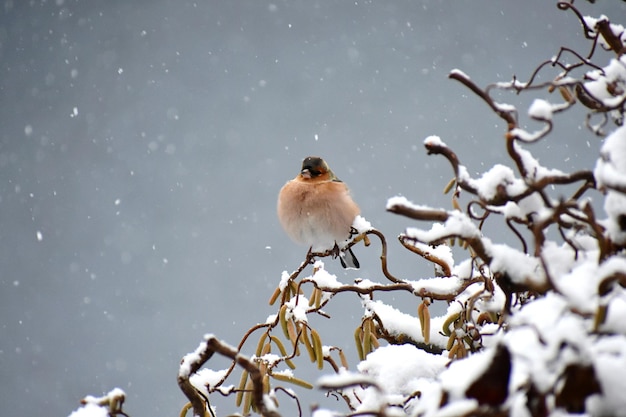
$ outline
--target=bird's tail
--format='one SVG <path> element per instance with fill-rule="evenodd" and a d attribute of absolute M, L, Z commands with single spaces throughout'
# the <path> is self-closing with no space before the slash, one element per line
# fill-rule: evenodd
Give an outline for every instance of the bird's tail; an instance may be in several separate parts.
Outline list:
<path fill-rule="evenodd" d="M 350 247 L 346 250 L 340 252 L 340 260 L 341 264 L 344 269 L 360 269 L 360 264 Z"/>

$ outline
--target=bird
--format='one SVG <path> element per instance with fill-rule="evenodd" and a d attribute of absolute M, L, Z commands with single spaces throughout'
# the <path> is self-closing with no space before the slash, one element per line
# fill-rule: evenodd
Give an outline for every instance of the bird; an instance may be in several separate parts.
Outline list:
<path fill-rule="evenodd" d="M 350 248 L 341 252 L 338 244 L 341 244 L 353 235 L 352 225 L 355 219 L 360 213 L 359 207 L 353 200 L 347 185 L 338 178 L 322 158 L 315 156 L 307 156 L 303 161 L 300 171 L 295 178 L 287 182 L 281 189 L 278 197 L 277 212 L 280 223 L 289 237 L 297 243 L 309 246 L 309 253 L 323 252 L 331 250 L 335 257 L 339 254 L 341 265 L 345 268 L 359 269 L 359 262 Z"/>

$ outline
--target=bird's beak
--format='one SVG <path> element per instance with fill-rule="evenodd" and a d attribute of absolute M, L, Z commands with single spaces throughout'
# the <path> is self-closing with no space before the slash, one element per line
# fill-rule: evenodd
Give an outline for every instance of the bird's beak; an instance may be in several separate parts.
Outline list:
<path fill-rule="evenodd" d="M 307 168 L 308 169 L 303 169 L 301 172 L 302 177 L 309 179 L 312 177 L 311 174 L 310 170 Z"/>

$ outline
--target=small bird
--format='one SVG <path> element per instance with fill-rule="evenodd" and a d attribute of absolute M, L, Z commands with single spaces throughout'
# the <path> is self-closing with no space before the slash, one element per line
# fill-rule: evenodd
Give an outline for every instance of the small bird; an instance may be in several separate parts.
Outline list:
<path fill-rule="evenodd" d="M 348 188 L 345 183 L 338 179 L 323 159 L 319 157 L 309 156 L 303 160 L 301 170 L 295 178 L 287 182 L 279 192 L 277 208 L 278 217 L 282 226 L 291 239 L 298 243 L 310 246 L 310 252 L 323 252 L 332 249 L 335 256 L 339 255 L 341 263 L 344 268 L 358 269 L 360 264 L 350 248 L 345 252 L 340 252 L 339 244 L 350 238 L 354 219 L 360 212 L 359 207 L 352 199 Z"/>

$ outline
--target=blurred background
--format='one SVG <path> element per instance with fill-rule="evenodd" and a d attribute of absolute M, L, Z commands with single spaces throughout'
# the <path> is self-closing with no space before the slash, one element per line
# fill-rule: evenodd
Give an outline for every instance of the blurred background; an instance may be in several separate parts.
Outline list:
<path fill-rule="evenodd" d="M 494 81 L 526 80 L 537 65 L 568 45 L 584 55 L 590 50 L 574 13 L 559 11 L 553 1 L 434 0 L 382 2 L 146 0 L 142 1 L 6 0 L 0 8 L 0 396 L 3 416 L 68 415 L 85 395 L 100 395 L 117 386 L 128 392 L 125 410 L 129 415 L 176 415 L 186 401 L 175 382 L 180 358 L 194 349 L 208 331 L 236 345 L 246 330 L 276 311 L 267 302 L 284 270 L 293 271 L 304 258 L 306 248 L 292 244 L 280 228 L 274 211 L 279 188 L 297 174 L 303 156 L 324 156 L 337 175 L 349 185 L 366 218 L 388 237 L 390 270 L 401 278 L 416 279 L 432 276 L 432 266 L 402 249 L 394 238 L 408 226 L 429 227 L 384 212 L 387 198 L 400 194 L 419 204 L 450 208 L 449 198 L 441 192 L 453 174 L 444 159 L 425 155 L 422 140 L 433 133 L 453 148 L 475 176 L 499 161 L 509 165 L 502 139 L 506 127 L 477 97 L 446 75 L 457 67 L 482 86 Z M 593 167 L 601 142 L 584 128 L 583 111 L 564 114 L 550 140 L 529 147 L 545 165 L 567 170 Z M 339 294 L 326 309 L 334 320 L 319 319 L 323 343 L 340 346 L 354 359 L 352 331 L 360 323 L 361 306 L 355 294 Z M 383 281 L 378 262 L 380 247 L 376 241 L 371 247 L 355 247 L 363 269 L 345 273 L 336 261 L 326 260 L 326 267 L 347 284 L 360 277 Z M 619 24 L 626 14 L 625 2 L 612 1 L 594 5 L 576 2 L 583 14 L 607 15 Z M 413 315 L 417 303 L 414 297 L 391 296 L 390 301 Z M 528 97 L 508 94 L 501 100 L 517 105 L 525 115 Z M 303 396 L 304 414 L 320 392 Z M 315 381 L 305 369 L 299 376 Z"/>

